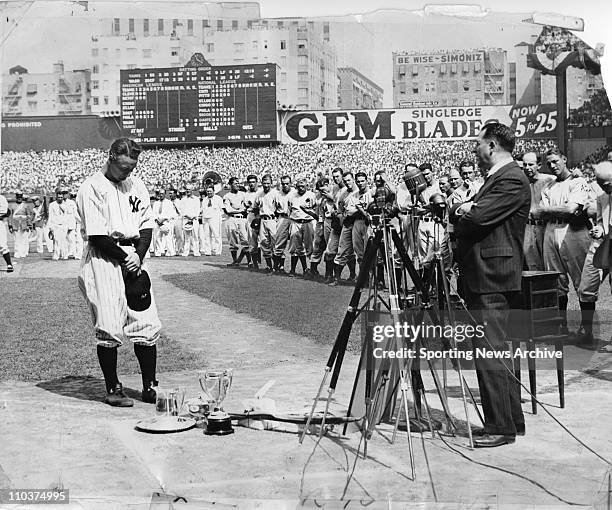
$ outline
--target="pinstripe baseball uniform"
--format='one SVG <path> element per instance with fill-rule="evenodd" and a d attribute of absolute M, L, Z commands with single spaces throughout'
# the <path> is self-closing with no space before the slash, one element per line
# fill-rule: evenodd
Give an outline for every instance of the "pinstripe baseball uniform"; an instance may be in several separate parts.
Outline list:
<path fill-rule="evenodd" d="M 80 288 L 89 304 L 98 344 L 107 347 L 115 347 L 122 344 L 124 337 L 136 343 L 151 346 L 155 344 L 160 332 L 161 327 L 152 291 L 151 295 L 151 306 L 146 310 L 139 312 L 129 309 L 127 305 L 122 267 L 114 261 L 110 260 L 88 242 L 85 249 L 78 280 Z M 82 235 L 86 238 L 98 235 L 116 237 L 120 235 L 125 239 L 133 240 L 138 239 L 140 229 L 153 229 L 153 215 L 151 210 L 149 194 L 144 184 L 139 178 L 131 176 L 119 183 L 114 183 L 105 177 L 105 168 L 84 181 L 79 190 L 77 197 L 77 205 L 81 223 Z M 135 251 L 134 246 L 120 246 L 127 254 Z"/>
<path fill-rule="evenodd" d="M 301 196 L 297 190 L 289 197 L 288 204 L 291 223 L 290 230 L 290 243 L 289 250 L 292 256 L 301 256 L 305 255 L 309 257 L 312 254 L 314 233 L 313 220 L 312 216 L 302 210 L 302 206 L 307 209 L 312 209 L 315 204 L 315 196 L 313 192 L 308 190 Z"/>
<path fill-rule="evenodd" d="M 296 191 L 292 187 L 289 193 L 284 193 L 281 189 L 277 192 L 275 200 L 276 204 L 276 209 L 278 217 L 274 250 L 274 255 L 278 257 L 283 257 L 289 240 L 291 221 L 289 218 L 289 208 L 288 204 L 289 198 Z"/>
<path fill-rule="evenodd" d="M 245 197 L 244 192 L 240 191 L 235 192 L 229 191 L 223 198 L 223 202 L 225 210 L 229 215 L 226 223 L 227 225 L 228 238 L 230 246 L 230 251 L 237 251 L 241 249 L 248 250 L 249 245 L 245 210 L 246 212 Z"/>
<path fill-rule="evenodd" d="M 278 190 L 272 187 L 267 193 L 262 189 L 258 191 L 254 199 L 254 205 L 259 211 L 259 216 L 261 221 L 260 226 L 258 243 L 261 247 L 264 257 L 268 259 L 272 257 L 276 241 L 277 220 L 276 217 L 276 203 Z"/>

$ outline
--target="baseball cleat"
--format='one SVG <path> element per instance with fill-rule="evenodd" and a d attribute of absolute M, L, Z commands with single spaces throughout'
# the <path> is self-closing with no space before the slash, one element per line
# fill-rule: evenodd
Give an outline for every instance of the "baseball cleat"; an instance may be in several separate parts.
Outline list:
<path fill-rule="evenodd" d="M 154 404 L 156 403 L 156 392 L 154 388 L 158 386 L 158 381 L 152 381 L 148 388 L 143 388 L 143 391 L 141 393 L 141 398 L 142 402 Z"/>
<path fill-rule="evenodd" d="M 117 383 L 113 389 L 106 395 L 104 402 L 112 406 L 117 407 L 131 407 L 134 405 L 134 401 L 125 395 L 123 388 L 121 383 Z"/>
<path fill-rule="evenodd" d="M 10 273 L 14 271 L 14 269 L 13 265 L 7 265 L 7 273 Z"/>

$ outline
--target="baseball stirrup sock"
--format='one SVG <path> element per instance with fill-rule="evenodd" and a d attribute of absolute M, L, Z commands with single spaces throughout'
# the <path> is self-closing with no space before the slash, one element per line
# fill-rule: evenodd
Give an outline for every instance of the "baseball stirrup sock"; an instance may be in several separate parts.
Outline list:
<path fill-rule="evenodd" d="M 6 252 L 8 253 L 3 254 L 3 258 L 4 258 L 7 264 L 8 265 L 12 265 L 11 261 L 10 252 Z"/>
<path fill-rule="evenodd" d="M 298 256 L 291 256 L 291 273 L 295 273 L 296 268 L 298 260 Z"/>
<path fill-rule="evenodd" d="M 592 333 L 593 325 L 593 317 L 594 317 L 596 302 L 586 302 L 580 301 L 581 315 L 581 325 L 587 333 Z"/>
<path fill-rule="evenodd" d="M 355 278 L 356 274 L 356 263 L 355 259 L 354 259 L 347 261 L 347 265 L 349 269 L 350 274 L 350 278 Z"/>
<path fill-rule="evenodd" d="M 310 267 L 310 271 L 313 273 L 318 273 L 318 262 L 312 262 L 311 260 Z"/>
<path fill-rule="evenodd" d="M 272 259 L 268 257 L 266 257 L 265 260 L 266 264 L 269 269 L 273 269 L 273 266 Z"/>
<path fill-rule="evenodd" d="M 107 393 L 109 393 L 118 384 L 117 367 L 117 347 L 107 347 L 99 345 L 97 347 L 97 353 L 99 362 L 105 381 Z"/>
<path fill-rule="evenodd" d="M 151 382 L 155 381 L 156 375 L 156 358 L 157 354 L 156 345 L 150 346 L 139 344 L 134 344 L 134 351 L 140 365 L 143 384 L 143 389 L 148 389 Z"/>
<path fill-rule="evenodd" d="M 337 264 L 334 263 L 334 275 L 337 280 L 340 280 L 343 269 L 344 266 Z"/>
<path fill-rule="evenodd" d="M 307 259 L 305 255 L 303 256 L 299 256 L 299 260 L 302 267 L 302 269 L 304 273 L 307 271 Z"/>
<path fill-rule="evenodd" d="M 235 250 L 231 250 L 230 252 L 234 263 L 235 261 L 236 263 L 237 257 L 237 251 Z"/>
<path fill-rule="evenodd" d="M 325 276 L 326 278 L 330 278 L 333 277 L 334 274 L 333 269 L 334 265 L 332 261 L 325 261 Z"/>

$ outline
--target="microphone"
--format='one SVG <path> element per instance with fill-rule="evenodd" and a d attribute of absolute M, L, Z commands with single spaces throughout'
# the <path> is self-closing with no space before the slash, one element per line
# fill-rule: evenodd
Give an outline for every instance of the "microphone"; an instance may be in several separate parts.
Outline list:
<path fill-rule="evenodd" d="M 407 188 L 411 194 L 416 195 L 420 194 L 427 186 L 427 183 L 420 169 L 413 167 L 408 167 L 405 172 L 403 178 L 405 185 L 406 183 Z"/>

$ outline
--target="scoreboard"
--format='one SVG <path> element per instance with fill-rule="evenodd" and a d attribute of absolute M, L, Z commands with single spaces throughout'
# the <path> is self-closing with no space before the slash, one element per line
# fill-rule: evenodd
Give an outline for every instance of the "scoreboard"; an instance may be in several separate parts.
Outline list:
<path fill-rule="evenodd" d="M 141 143 L 208 143 L 270 141 L 277 141 L 276 64 L 252 64 L 246 65 L 182 68 L 159 68 L 120 70 L 122 126 L 130 137 Z"/>

